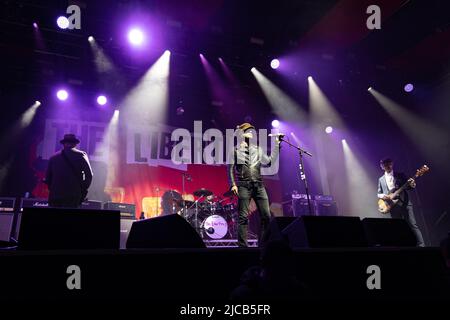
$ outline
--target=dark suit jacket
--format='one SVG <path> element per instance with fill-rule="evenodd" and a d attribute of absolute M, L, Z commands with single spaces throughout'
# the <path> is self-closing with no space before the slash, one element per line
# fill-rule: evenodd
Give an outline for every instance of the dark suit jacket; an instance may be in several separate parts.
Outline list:
<path fill-rule="evenodd" d="M 244 147 L 235 149 L 234 154 L 234 162 L 227 165 L 227 176 L 230 187 L 235 185 L 239 185 L 239 182 L 244 182 L 253 181 L 262 182 L 261 170 L 261 166 L 263 166 L 262 161 L 267 165 L 269 164 L 279 156 L 280 147 L 277 145 L 271 150 L 271 154 L 269 157 L 259 146 L 257 147 L 252 145 L 247 148 Z M 236 171 L 236 177 L 234 176 Z"/>
<path fill-rule="evenodd" d="M 378 194 L 386 194 L 386 195 L 396 190 L 406 183 L 408 179 L 405 174 L 401 173 L 398 173 L 394 172 L 394 181 L 395 189 L 393 190 L 389 190 L 387 184 L 384 174 L 379 178 L 378 185 Z M 411 204 L 407 191 L 405 191 L 400 194 L 399 199 L 400 197 L 400 205 L 405 206 Z M 405 190 L 410 190 L 413 188 L 409 187 Z"/>
<path fill-rule="evenodd" d="M 46 175 L 46 182 L 49 188 L 49 203 L 55 200 L 72 199 L 81 199 L 82 191 L 82 187 L 88 189 L 92 181 L 93 174 L 86 152 L 74 148 L 69 150 L 64 151 L 76 171 L 76 174 L 63 157 L 61 151 L 58 152 L 49 159 Z"/>

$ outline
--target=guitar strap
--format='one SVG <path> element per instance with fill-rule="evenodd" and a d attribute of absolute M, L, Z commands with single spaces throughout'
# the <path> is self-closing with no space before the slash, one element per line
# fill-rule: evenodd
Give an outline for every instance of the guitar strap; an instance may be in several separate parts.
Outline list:
<path fill-rule="evenodd" d="M 72 172 L 75 176 L 79 183 L 80 185 L 82 195 L 83 193 L 84 188 L 83 186 L 83 182 L 80 178 L 81 175 L 80 174 L 77 170 L 74 165 L 69 159 L 65 153 L 64 148 L 61 152 L 63 158 L 66 162 L 70 168 Z M 83 200 L 85 199 L 81 199 L 81 203 Z"/>

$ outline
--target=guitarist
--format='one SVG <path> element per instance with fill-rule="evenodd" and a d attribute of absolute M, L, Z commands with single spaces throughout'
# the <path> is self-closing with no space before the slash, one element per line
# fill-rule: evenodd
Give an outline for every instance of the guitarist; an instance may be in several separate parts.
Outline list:
<path fill-rule="evenodd" d="M 424 242 L 422 234 L 416 222 L 411 201 L 410 201 L 408 193 L 406 190 L 410 190 L 416 187 L 415 179 L 408 179 L 404 174 L 394 172 L 393 168 L 394 164 L 393 160 L 389 158 L 385 158 L 380 161 L 380 166 L 384 171 L 384 175 L 379 178 L 378 185 L 378 198 L 387 200 L 391 199 L 389 194 L 401 187 L 405 183 L 409 182 L 409 187 L 399 195 L 399 202 L 392 208 L 390 213 L 392 218 L 398 218 L 406 220 L 406 221 L 411 228 L 417 239 L 417 246 L 424 247 Z"/>
<path fill-rule="evenodd" d="M 93 173 L 86 152 L 76 149 L 80 141 L 74 134 L 65 134 L 63 139 L 59 142 L 64 146 L 62 150 L 58 152 L 49 159 L 45 182 L 48 186 L 49 190 L 49 206 L 56 207 L 62 207 L 75 208 L 79 207 L 85 198 L 89 187 L 92 181 Z"/>

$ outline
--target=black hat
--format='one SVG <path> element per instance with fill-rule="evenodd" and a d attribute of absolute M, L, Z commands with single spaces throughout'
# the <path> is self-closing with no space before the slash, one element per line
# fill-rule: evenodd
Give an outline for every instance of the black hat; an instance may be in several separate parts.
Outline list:
<path fill-rule="evenodd" d="M 76 134 L 65 134 L 63 139 L 61 140 L 60 141 L 61 144 L 68 143 L 72 143 L 79 144 L 80 142 L 80 140 L 74 135 Z"/>
<path fill-rule="evenodd" d="M 247 123 L 244 123 L 240 125 L 237 126 L 237 129 L 243 130 L 244 132 L 250 129 L 255 129 L 255 127 L 249 123 L 245 122 Z"/>

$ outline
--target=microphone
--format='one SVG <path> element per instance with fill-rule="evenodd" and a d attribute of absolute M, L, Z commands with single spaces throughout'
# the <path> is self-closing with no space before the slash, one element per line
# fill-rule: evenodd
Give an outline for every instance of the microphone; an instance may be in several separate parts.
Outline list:
<path fill-rule="evenodd" d="M 272 137 L 283 137 L 286 135 L 283 133 L 276 133 L 274 134 L 270 134 L 267 136 Z"/>
<path fill-rule="evenodd" d="M 210 227 L 206 229 L 206 232 L 210 234 L 213 234 L 214 232 L 214 228 Z"/>

